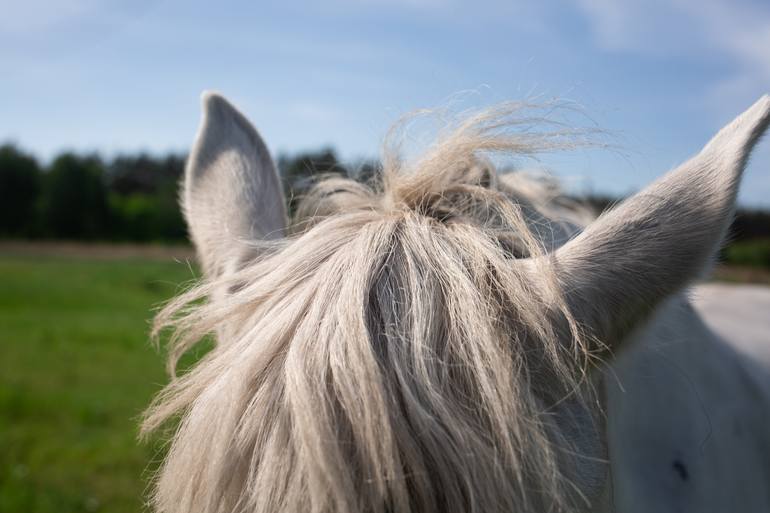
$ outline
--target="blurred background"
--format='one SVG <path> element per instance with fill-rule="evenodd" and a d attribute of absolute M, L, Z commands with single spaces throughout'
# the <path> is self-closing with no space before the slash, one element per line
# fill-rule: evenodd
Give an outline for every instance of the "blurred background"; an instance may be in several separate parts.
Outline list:
<path fill-rule="evenodd" d="M 0 421 L 0 512 L 141 511 L 150 478 L 163 452 L 160 440 L 137 444 L 137 417 L 165 380 L 161 355 L 146 340 L 153 309 L 197 276 L 177 198 L 177 187 L 199 119 L 199 97 L 202 89 L 220 90 L 251 118 L 274 153 L 288 192 L 316 173 L 369 174 L 377 169 L 378 146 L 390 125 L 404 113 L 422 107 L 476 107 L 507 100 L 566 100 L 576 107 L 579 125 L 599 128 L 611 135 L 612 149 L 584 149 L 570 155 L 545 155 L 533 165 L 555 174 L 572 196 L 585 198 L 599 210 L 638 189 L 699 150 L 717 130 L 770 89 L 770 4 L 763 0 L 580 0 L 574 1 L 336 0 L 275 3 L 162 0 L 29 0 L 2 4 L 0 23 Z M 760 144 L 747 170 L 739 198 L 740 209 L 714 279 L 770 284 L 770 143 Z"/>

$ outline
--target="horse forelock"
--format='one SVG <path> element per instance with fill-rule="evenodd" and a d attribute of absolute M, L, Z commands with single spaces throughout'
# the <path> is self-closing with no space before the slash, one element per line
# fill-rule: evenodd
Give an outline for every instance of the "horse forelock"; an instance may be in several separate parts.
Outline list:
<path fill-rule="evenodd" d="M 193 369 L 172 381 L 146 414 L 145 429 L 153 429 L 173 415 L 183 415 L 160 475 L 156 503 L 160 511 L 305 511 L 320 512 L 543 511 L 568 509 L 573 486 L 561 463 L 570 443 L 552 420 L 554 406 L 569 396 L 579 399 L 592 357 L 591 347 L 563 299 L 558 281 L 547 267 L 538 268 L 537 287 L 523 259 L 544 254 L 552 246 L 532 224 L 552 220 L 557 209 L 575 212 L 574 227 L 581 211 L 554 200 L 553 191 L 499 177 L 485 152 L 508 151 L 529 154 L 566 144 L 561 133 L 526 135 L 508 133 L 515 110 L 509 107 L 475 116 L 459 124 L 420 159 L 408 164 L 386 153 L 381 176 L 370 185 L 336 177 L 320 180 L 299 203 L 290 238 L 257 245 L 257 256 L 233 272 L 208 280 L 170 303 L 156 319 L 156 328 L 172 327 L 171 362 L 210 333 L 218 333 L 218 343 Z"/>

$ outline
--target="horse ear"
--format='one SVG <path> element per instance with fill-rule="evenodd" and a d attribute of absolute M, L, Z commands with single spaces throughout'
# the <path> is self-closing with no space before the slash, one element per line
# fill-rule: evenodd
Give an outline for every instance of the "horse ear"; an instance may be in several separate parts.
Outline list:
<path fill-rule="evenodd" d="M 733 217 L 739 181 L 752 149 L 770 124 L 770 96 L 765 95 L 745 112 L 724 128 L 694 157 L 602 216 L 587 227 L 583 233 L 560 248 L 550 257 L 565 292 L 567 301 L 579 321 L 598 338 L 611 347 L 639 323 L 663 300 L 709 271 Z"/>
<path fill-rule="evenodd" d="M 280 180 L 266 145 L 254 127 L 233 105 L 217 93 L 205 92 L 202 96 L 203 115 L 201 124 L 185 170 L 183 208 L 190 233 L 205 271 L 210 274 L 218 274 L 243 259 L 247 253 L 253 252 L 254 241 L 282 238 L 286 225 L 286 208 Z"/>

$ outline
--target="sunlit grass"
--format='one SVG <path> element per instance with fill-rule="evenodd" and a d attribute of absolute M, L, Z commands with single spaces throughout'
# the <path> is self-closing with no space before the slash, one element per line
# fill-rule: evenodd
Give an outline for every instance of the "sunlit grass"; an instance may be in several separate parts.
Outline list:
<path fill-rule="evenodd" d="M 187 263 L 136 260 L 96 261 L 37 256 L 33 257 L 0 257 L 0 512 L 68 512 L 83 511 L 136 512 L 142 509 L 150 476 L 159 458 L 160 443 L 137 444 L 137 417 L 166 380 L 161 355 L 150 346 L 147 336 L 153 308 L 177 292 L 180 284 L 195 278 Z"/>

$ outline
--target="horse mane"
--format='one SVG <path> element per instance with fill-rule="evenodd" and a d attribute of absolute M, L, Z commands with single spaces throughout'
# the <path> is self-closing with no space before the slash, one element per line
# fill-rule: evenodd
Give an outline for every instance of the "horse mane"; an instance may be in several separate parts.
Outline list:
<path fill-rule="evenodd" d="M 170 327 L 169 368 L 173 376 L 179 356 L 214 333 L 218 342 L 194 367 L 171 380 L 144 415 L 143 432 L 148 434 L 174 417 L 180 419 L 156 483 L 154 506 L 160 512 L 381 512 L 568 511 L 575 491 L 563 469 L 572 447 L 554 420 L 554 406 L 565 400 L 579 400 L 594 352 L 563 299 L 560 285 L 547 266 L 532 267 L 549 249 L 527 215 L 529 207 L 552 219 L 558 209 L 579 220 L 582 210 L 554 200 L 553 189 L 516 177 L 499 176 L 491 156 L 498 154 L 530 155 L 574 144 L 574 132 L 559 130 L 533 132 L 534 120 L 523 115 L 528 106 L 508 104 L 464 118 L 450 126 L 423 156 L 406 161 L 390 146 L 385 150 L 381 173 L 370 184 L 333 176 L 319 180 L 299 202 L 289 237 L 278 241 L 251 241 L 255 255 L 232 273 L 209 277 L 165 306 L 155 320 L 155 334 Z"/>

